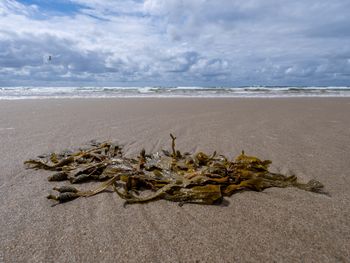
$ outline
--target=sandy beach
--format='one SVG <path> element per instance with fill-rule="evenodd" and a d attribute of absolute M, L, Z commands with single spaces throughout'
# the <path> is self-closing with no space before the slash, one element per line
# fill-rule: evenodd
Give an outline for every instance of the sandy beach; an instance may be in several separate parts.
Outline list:
<path fill-rule="evenodd" d="M 346 262 L 350 261 L 350 98 L 339 98 L 237 99 L 189 99 L 140 99 L 68 99 L 0 101 L 0 262 Z M 88 198 L 80 198 L 75 201 L 51 207 L 52 201 L 45 198 L 55 184 L 47 181 L 47 172 L 24 169 L 23 162 L 40 154 L 83 146 L 92 139 L 117 141 L 124 145 L 124 153 L 137 154 L 143 146 L 149 153 L 170 147 L 170 132 L 177 136 L 177 147 L 184 151 L 218 152 L 235 158 L 243 149 L 248 154 L 272 160 L 272 170 L 287 174 L 295 173 L 303 183 L 315 178 L 323 183 L 329 196 L 312 193 L 293 188 L 282 189 L 271 188 L 261 192 L 241 192 L 227 199 L 229 204 L 225 206 L 178 205 L 163 200 L 146 204 L 137 204 L 123 207 L 123 201 L 114 192 L 107 192 Z"/>

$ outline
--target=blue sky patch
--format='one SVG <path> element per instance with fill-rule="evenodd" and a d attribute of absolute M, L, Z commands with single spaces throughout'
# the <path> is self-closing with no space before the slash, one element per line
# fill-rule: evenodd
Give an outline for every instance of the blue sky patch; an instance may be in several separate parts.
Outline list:
<path fill-rule="evenodd" d="M 62 15 L 72 15 L 78 12 L 83 6 L 72 2 L 67 0 L 18 0 L 18 2 L 23 4 L 26 5 L 34 5 L 38 6 L 40 11 L 43 12 L 51 14 Z"/>

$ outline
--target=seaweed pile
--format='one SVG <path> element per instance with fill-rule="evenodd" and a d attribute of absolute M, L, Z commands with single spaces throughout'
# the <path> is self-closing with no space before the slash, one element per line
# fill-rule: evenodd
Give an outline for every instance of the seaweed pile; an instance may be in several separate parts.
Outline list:
<path fill-rule="evenodd" d="M 93 141 L 89 147 L 74 152 L 66 151 L 58 154 L 54 153 L 38 156 L 38 158 L 25 161 L 26 168 L 50 170 L 56 172 L 47 179 L 51 181 L 69 181 L 70 185 L 52 188 L 57 191 L 57 195 L 50 194 L 47 198 L 55 200 L 61 203 L 81 197 L 88 197 L 102 192 L 110 187 L 128 204 L 133 203 L 142 203 L 162 199 L 180 203 L 214 204 L 218 204 L 222 201 L 224 196 L 230 196 L 236 192 L 246 190 L 260 191 L 272 187 L 294 187 L 308 191 L 319 193 L 323 193 L 323 185 L 314 179 L 305 184 L 298 182 L 296 175 L 287 176 L 277 173 L 273 173 L 268 170 L 271 161 L 267 160 L 262 161 L 256 157 L 249 156 L 242 152 L 238 157 L 231 161 L 226 157 L 215 152 L 211 155 L 201 152 L 194 154 L 180 152 L 175 145 L 176 137 L 170 134 L 172 142 L 170 151 L 165 150 L 151 154 L 147 154 L 144 149 L 134 158 L 125 157 L 122 152 L 122 146 L 108 142 L 98 143 Z M 103 181 L 97 188 L 87 191 L 81 191 L 71 185 L 92 181 Z"/>

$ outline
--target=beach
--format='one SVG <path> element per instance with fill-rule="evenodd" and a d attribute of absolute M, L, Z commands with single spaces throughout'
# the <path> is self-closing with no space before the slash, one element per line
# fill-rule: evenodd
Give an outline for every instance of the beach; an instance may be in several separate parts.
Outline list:
<path fill-rule="evenodd" d="M 111 99 L 53 99 L 0 101 L 0 214 L 0 262 L 350 262 L 350 98 L 115 98 Z M 123 205 L 124 201 L 111 190 L 92 197 L 79 199 L 52 207 L 53 202 L 45 198 L 55 184 L 47 180 L 49 172 L 24 169 L 23 162 L 40 154 L 78 148 L 93 139 L 100 141 L 110 140 L 122 143 L 126 155 L 138 154 L 143 147 L 148 152 L 155 152 L 165 148 L 170 150 L 170 133 L 176 134 L 178 150 L 193 152 L 202 151 L 210 153 L 216 151 L 234 158 L 243 150 L 248 154 L 272 161 L 271 170 L 285 174 L 295 174 L 303 183 L 315 178 L 323 183 L 329 196 L 304 191 L 294 188 L 271 188 L 261 192 L 240 192 L 226 199 L 226 205 L 214 206 L 186 204 L 181 207 L 174 203 L 162 200 L 145 204 Z"/>

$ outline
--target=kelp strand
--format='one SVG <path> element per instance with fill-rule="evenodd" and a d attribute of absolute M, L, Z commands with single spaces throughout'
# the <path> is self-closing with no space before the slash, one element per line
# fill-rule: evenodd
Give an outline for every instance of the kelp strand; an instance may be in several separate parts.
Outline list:
<path fill-rule="evenodd" d="M 122 146 L 108 142 L 98 143 L 93 141 L 89 148 L 73 152 L 54 153 L 47 155 L 41 155 L 37 158 L 25 161 L 26 168 L 48 170 L 56 172 L 48 177 L 48 181 L 67 181 L 73 184 L 77 184 L 89 181 L 103 181 L 97 188 L 87 191 L 81 191 L 71 185 L 67 185 L 53 188 L 59 194 L 51 194 L 46 197 L 61 203 L 73 200 L 80 197 L 87 197 L 98 194 L 111 187 L 127 204 L 148 202 L 163 199 L 175 202 L 205 204 L 210 205 L 220 203 L 225 196 L 230 196 L 235 193 L 243 190 L 262 191 L 267 188 L 274 187 L 284 188 L 289 187 L 295 187 L 307 191 L 318 193 L 323 193 L 323 184 L 313 179 L 306 184 L 298 181 L 295 175 L 290 176 L 269 172 L 270 159 L 263 161 L 256 157 L 246 155 L 243 150 L 238 157 L 231 161 L 224 155 L 219 155 L 215 152 L 211 155 L 201 152 L 194 154 L 186 153 L 182 154 L 176 148 L 176 137 L 170 133 L 171 141 L 171 153 L 166 150 L 148 155 L 144 148 L 137 157 L 132 158 L 123 156 Z"/>

